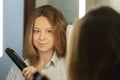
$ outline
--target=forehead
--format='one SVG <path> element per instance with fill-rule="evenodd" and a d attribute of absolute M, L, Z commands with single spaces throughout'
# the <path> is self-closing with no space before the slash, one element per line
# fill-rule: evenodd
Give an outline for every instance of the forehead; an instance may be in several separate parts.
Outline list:
<path fill-rule="evenodd" d="M 39 28 L 52 28 L 52 26 L 48 19 L 47 18 L 43 16 L 40 16 L 36 18 L 34 22 L 34 27 Z"/>

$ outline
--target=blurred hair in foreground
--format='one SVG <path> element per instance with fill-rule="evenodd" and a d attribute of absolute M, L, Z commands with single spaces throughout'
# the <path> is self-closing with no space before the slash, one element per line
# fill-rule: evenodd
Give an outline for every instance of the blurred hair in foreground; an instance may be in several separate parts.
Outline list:
<path fill-rule="evenodd" d="M 67 52 L 68 70 L 68 80 L 120 80 L 120 40 L 120 14 L 110 7 L 106 6 L 103 6 L 96 9 L 94 9 L 90 11 L 81 19 L 76 22 L 72 33 L 69 50 Z"/>

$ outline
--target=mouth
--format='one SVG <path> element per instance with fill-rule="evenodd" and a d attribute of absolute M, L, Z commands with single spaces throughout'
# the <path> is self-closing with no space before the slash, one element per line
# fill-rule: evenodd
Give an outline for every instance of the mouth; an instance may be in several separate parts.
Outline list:
<path fill-rule="evenodd" d="M 48 43 L 39 43 L 39 45 L 43 46 L 47 44 Z"/>

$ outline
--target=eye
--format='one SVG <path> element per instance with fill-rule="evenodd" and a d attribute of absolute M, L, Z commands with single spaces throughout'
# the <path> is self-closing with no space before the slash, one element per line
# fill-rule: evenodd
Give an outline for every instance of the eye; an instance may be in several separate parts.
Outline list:
<path fill-rule="evenodd" d="M 37 30 L 33 30 L 33 33 L 39 33 L 41 31 Z"/>
<path fill-rule="evenodd" d="M 47 31 L 48 33 L 52 33 L 53 30 L 52 29 L 48 29 Z"/>

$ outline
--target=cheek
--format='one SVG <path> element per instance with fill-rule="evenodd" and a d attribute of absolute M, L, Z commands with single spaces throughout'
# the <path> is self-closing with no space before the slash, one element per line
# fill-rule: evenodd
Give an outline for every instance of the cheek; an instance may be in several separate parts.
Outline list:
<path fill-rule="evenodd" d="M 33 44 L 34 44 L 36 39 L 35 38 L 35 37 L 32 38 Z"/>
<path fill-rule="evenodd" d="M 50 38 L 49 38 L 52 44 L 56 43 L 55 42 L 55 40 L 53 36 Z"/>
<path fill-rule="evenodd" d="M 36 36 L 33 36 L 32 40 L 34 45 L 36 44 L 37 38 Z"/>
<path fill-rule="evenodd" d="M 38 37 L 34 35 L 33 34 L 33 39 L 32 37 L 33 41 L 34 41 L 38 39 Z"/>

